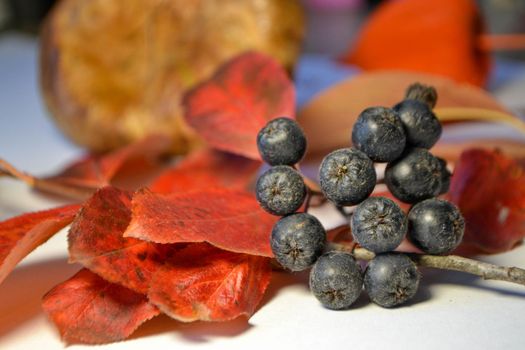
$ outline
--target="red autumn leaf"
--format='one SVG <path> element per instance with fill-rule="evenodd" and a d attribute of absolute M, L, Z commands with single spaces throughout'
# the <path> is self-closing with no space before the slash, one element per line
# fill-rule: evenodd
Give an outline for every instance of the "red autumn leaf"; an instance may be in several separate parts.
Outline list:
<path fill-rule="evenodd" d="M 75 343 L 96 344 L 108 343 L 123 340 L 132 334 L 141 324 L 159 314 L 159 310 L 153 305 L 148 302 L 146 297 L 124 287 L 108 282 L 86 269 L 82 269 L 71 278 L 55 287 L 44 296 L 43 303 L 43 308 L 58 329 L 63 340 L 69 344 Z"/>
<path fill-rule="evenodd" d="M 242 315 L 250 316 L 260 302 L 270 280 L 271 274 L 271 269 L 268 258 L 242 254 L 233 253 L 218 249 L 204 243 L 191 244 L 191 245 L 177 253 L 164 268 L 158 271 L 153 280 L 148 295 L 150 301 L 171 317 L 186 322 L 198 320 L 215 321 L 227 321 Z"/>
<path fill-rule="evenodd" d="M 0 222 L 0 283 L 4 280 L 17 264 L 21 260 L 36 248 L 45 242 L 56 233 L 72 222 L 80 207 L 79 205 L 68 205 L 49 210 L 25 214 Z"/>
<path fill-rule="evenodd" d="M 256 136 L 259 131 L 269 120 L 282 116 L 294 117 L 295 92 L 293 85 L 282 67 L 273 59 L 260 53 L 250 52 L 236 57 L 221 68 L 211 79 L 200 84 L 188 92 L 183 100 L 186 121 L 214 148 L 256 159 L 260 159 L 256 145 Z"/>
<path fill-rule="evenodd" d="M 496 149 L 504 151 L 505 155 L 515 159 L 525 159 L 525 144 L 523 141 L 500 138 L 492 138 L 494 139 L 480 137 L 476 139 L 452 140 L 445 142 L 438 142 L 436 146 L 432 149 L 432 153 L 444 159 L 453 164 L 457 162 L 462 154 L 461 150 L 482 149 L 489 151 Z"/>
<path fill-rule="evenodd" d="M 471 150 L 463 153 L 455 167 L 448 196 L 450 200 L 458 205 L 465 219 L 466 229 L 460 252 L 477 253 L 497 253 L 511 249 L 521 242 L 525 235 L 525 169 L 514 160 L 497 151 Z"/>
<path fill-rule="evenodd" d="M 137 172 L 144 174 L 150 169 L 154 169 L 160 165 L 159 158 L 169 150 L 171 142 L 166 136 L 154 135 L 104 155 L 89 155 L 67 167 L 56 175 L 43 178 L 36 177 L 20 171 L 10 164 L 0 158 L 0 174 L 7 175 L 22 180 L 35 189 L 54 194 L 79 199 L 86 199 L 99 188 L 106 186 L 113 182 L 118 177 L 122 182 L 128 178 L 135 177 Z"/>
<path fill-rule="evenodd" d="M 80 263 L 110 282 L 119 284 L 138 292 L 147 293 L 152 274 L 161 266 L 166 255 L 172 247 L 165 247 L 136 239 L 122 237 L 131 219 L 131 195 L 127 192 L 111 187 L 105 187 L 96 192 L 83 206 L 78 216 L 71 226 L 68 237 L 69 245 L 70 261 Z"/>
<path fill-rule="evenodd" d="M 269 240 L 271 229 L 277 218 L 263 211 L 252 194 L 224 189 L 210 189 L 185 193 L 175 193 L 167 195 L 157 194 L 147 191 L 139 191 L 134 195 L 132 203 L 132 219 L 124 236 L 160 243 L 201 242 L 205 241 L 225 250 L 256 255 L 272 256 Z"/>
<path fill-rule="evenodd" d="M 167 170 L 156 179 L 149 187 L 153 192 L 164 193 L 178 192 L 215 187 L 225 187 L 231 189 L 246 190 L 255 177 L 256 173 L 262 162 L 211 149 L 207 149 L 190 155 L 174 167 Z"/>
<path fill-rule="evenodd" d="M 355 45 L 344 59 L 346 62 L 357 65 L 367 70 L 401 69 L 446 76 L 460 82 L 466 82 L 481 86 L 485 84 L 490 70 L 490 57 L 487 51 L 481 49 L 481 36 L 483 29 L 480 13 L 474 0 L 456 0 L 452 1 L 432 0 L 406 0 L 402 1 L 386 1 L 374 11 L 364 26 Z"/>

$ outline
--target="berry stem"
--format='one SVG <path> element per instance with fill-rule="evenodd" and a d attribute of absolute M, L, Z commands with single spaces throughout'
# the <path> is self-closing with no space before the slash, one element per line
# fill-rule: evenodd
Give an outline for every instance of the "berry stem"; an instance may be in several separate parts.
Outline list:
<path fill-rule="evenodd" d="M 305 202 L 305 207 L 304 212 L 306 213 L 310 207 L 318 207 L 323 204 L 326 200 L 325 196 L 324 196 L 316 182 L 303 175 L 303 179 L 307 189 L 307 194 Z M 301 171 L 297 164 L 295 167 L 297 171 Z"/>
<path fill-rule="evenodd" d="M 24 182 L 31 187 L 35 187 L 36 179 L 32 176 L 25 173 L 19 170 L 12 165 L 6 161 L 2 159 L 0 159 L 0 176 L 8 176 L 13 178 L 18 179 Z"/>
<path fill-rule="evenodd" d="M 351 219 L 353 214 L 351 211 L 350 213 L 346 212 L 343 206 L 336 206 L 336 208 L 342 216 L 348 220 L 349 222 Z"/>
<path fill-rule="evenodd" d="M 45 193 L 58 195 L 60 196 L 78 200 L 84 200 L 90 197 L 95 190 L 95 189 L 88 186 L 77 186 L 55 181 L 38 178 L 19 170 L 5 160 L 0 159 L 0 177 L 5 176 L 22 181 L 34 189 Z"/>
<path fill-rule="evenodd" d="M 500 266 L 479 261 L 472 259 L 454 255 L 442 256 L 412 253 L 406 253 L 416 264 L 420 266 L 448 270 L 452 270 L 467 273 L 481 277 L 486 280 L 496 280 L 505 281 L 518 284 L 525 286 L 525 269 L 513 267 Z M 375 257 L 375 254 L 367 249 L 354 247 L 336 243 L 330 243 L 330 249 L 350 252 L 354 255 L 356 259 L 369 261 Z"/>
<path fill-rule="evenodd" d="M 311 203 L 312 196 L 312 192 L 308 186 L 307 189 L 306 198 L 304 208 L 304 213 L 307 213 L 310 207 Z"/>
<path fill-rule="evenodd" d="M 318 195 L 323 196 L 323 194 L 318 184 L 314 181 L 307 177 L 303 175 L 303 179 L 305 184 L 312 193 L 314 195 Z M 300 172 L 300 168 L 299 170 L 298 166 L 296 170 Z"/>

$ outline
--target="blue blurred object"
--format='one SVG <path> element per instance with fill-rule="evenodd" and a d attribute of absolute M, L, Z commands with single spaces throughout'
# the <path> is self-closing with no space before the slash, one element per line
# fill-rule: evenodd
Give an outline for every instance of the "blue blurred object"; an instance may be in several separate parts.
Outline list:
<path fill-rule="evenodd" d="M 297 95 L 297 99 L 296 103 L 298 110 L 302 107 L 316 95 L 320 92 L 330 87 L 339 82 L 355 75 L 361 71 L 358 68 L 342 64 L 338 62 L 333 58 L 329 56 L 320 54 L 303 54 L 300 58 L 297 64 L 295 72 L 295 79 Z"/>
<path fill-rule="evenodd" d="M 518 60 L 509 59 L 503 58 L 496 58 L 494 62 L 487 86 L 486 88 L 490 91 L 494 91 L 511 82 L 517 79 L 523 79 L 525 76 L 525 62 Z"/>

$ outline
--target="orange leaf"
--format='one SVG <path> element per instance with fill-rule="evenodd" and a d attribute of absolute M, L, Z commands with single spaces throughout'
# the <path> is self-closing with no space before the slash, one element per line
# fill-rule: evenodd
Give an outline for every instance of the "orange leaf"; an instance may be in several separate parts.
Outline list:
<path fill-rule="evenodd" d="M 439 111 L 446 111 L 455 107 L 481 109 L 504 114 L 515 122 L 523 124 L 517 117 L 513 116 L 490 95 L 482 89 L 469 85 L 456 83 L 449 79 L 420 73 L 385 71 L 379 72 L 364 73 L 336 85 L 322 93 L 301 110 L 297 118 L 307 137 L 309 144 L 308 153 L 309 157 L 323 156 L 335 149 L 348 146 L 351 141 L 350 137 L 352 128 L 359 114 L 366 108 L 373 106 L 393 106 L 404 98 L 404 93 L 407 87 L 414 82 L 418 82 L 435 87 L 439 96 L 435 111 L 440 118 Z M 497 121 L 490 116 L 473 114 L 470 119 Z M 465 120 L 466 116 L 458 115 L 456 120 Z M 438 142 L 435 149 L 436 153 L 440 155 Z M 447 115 L 447 120 L 455 120 L 452 116 Z M 483 145 L 482 141 L 475 145 Z M 472 142 L 467 145 L 472 147 Z M 462 150 L 458 148 L 458 154 Z"/>
<path fill-rule="evenodd" d="M 72 222 L 80 207 L 79 205 L 69 205 L 49 210 L 32 213 L 28 213 L 0 222 L 0 284 L 21 260 L 36 248 L 45 242 L 56 233 Z"/>
<path fill-rule="evenodd" d="M 140 191 L 135 194 L 132 201 L 132 219 L 123 237 L 137 238 L 158 243 L 207 242 L 220 248 L 235 252 L 273 257 L 269 242 L 271 229 L 278 218 L 265 212 L 260 207 L 253 194 L 222 189 L 209 189 L 205 190 L 164 195 L 157 194 L 147 191 Z"/>
<path fill-rule="evenodd" d="M 159 310 L 147 301 L 146 297 L 121 286 L 109 283 L 90 271 L 83 269 L 66 281 L 56 286 L 43 297 L 43 308 L 58 329 L 63 340 L 69 344 L 75 343 L 96 344 L 108 343 L 123 340 L 132 334 L 141 324 L 159 314 Z"/>
<path fill-rule="evenodd" d="M 260 302 L 270 280 L 271 274 L 271 268 L 268 258 L 233 253 L 221 250 L 204 243 L 195 243 L 178 252 L 165 267 L 160 270 L 154 277 L 148 296 L 150 301 L 171 317 L 186 322 L 198 320 L 215 321 L 227 321 L 242 315 L 250 316 Z"/>
<path fill-rule="evenodd" d="M 153 192 L 164 193 L 178 192 L 215 187 L 223 187 L 235 190 L 247 190 L 262 162 L 211 149 L 207 149 L 190 155 L 185 158 L 174 167 L 167 170 L 154 180 L 154 181 L 149 187 Z"/>
<path fill-rule="evenodd" d="M 198 85 L 187 93 L 183 101 L 186 121 L 211 146 L 217 149 L 245 156 L 254 159 L 260 159 L 256 144 L 256 136 L 259 131 L 269 120 L 282 116 L 295 117 L 295 90 L 284 69 L 270 57 L 259 53 L 250 52 L 238 56 L 226 64 L 210 79 Z"/>
<path fill-rule="evenodd" d="M 402 0 L 385 2 L 374 11 L 364 26 L 355 45 L 344 58 L 345 62 L 357 65 L 367 70 L 396 69 L 408 70 L 446 76 L 458 81 L 483 86 L 487 80 L 490 68 L 490 56 L 479 45 L 483 27 L 480 13 L 474 0 L 456 0 L 452 1 L 432 0 Z"/>

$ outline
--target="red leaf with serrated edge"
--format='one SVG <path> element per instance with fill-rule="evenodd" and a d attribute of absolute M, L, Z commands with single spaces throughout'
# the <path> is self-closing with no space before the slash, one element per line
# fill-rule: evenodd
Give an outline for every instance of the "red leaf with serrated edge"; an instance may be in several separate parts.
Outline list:
<path fill-rule="evenodd" d="M 72 222 L 76 214 L 80 208 L 80 205 L 69 205 L 49 210 L 25 214 L 0 222 L 0 284 L 21 260 L 36 248 L 42 244 L 63 228 Z"/>
<path fill-rule="evenodd" d="M 465 219 L 466 229 L 463 242 L 458 251 L 463 254 L 488 253 L 497 253 L 511 249 L 521 242 L 525 235 L 525 169 L 514 160 L 497 151 L 477 150 L 471 150 L 463 153 L 455 167 L 448 196 L 450 200 L 458 205 Z"/>
<path fill-rule="evenodd" d="M 215 187 L 226 187 L 230 189 L 246 190 L 254 179 L 262 162 L 211 149 L 207 149 L 193 154 L 184 159 L 174 167 L 167 170 L 158 177 L 149 187 L 153 192 L 164 193 L 178 192 Z"/>
<path fill-rule="evenodd" d="M 249 52 L 236 57 L 227 63 L 209 80 L 198 85 L 187 93 L 183 100 L 183 104 L 185 108 L 185 119 L 208 144 L 215 148 L 255 159 L 260 159 L 257 149 L 256 142 L 257 133 L 269 120 L 282 116 L 295 117 L 295 90 L 284 69 L 273 59 L 265 55 L 254 52 Z"/>
<path fill-rule="evenodd" d="M 150 301 L 171 317 L 186 322 L 198 320 L 215 321 L 227 321 L 242 315 L 250 316 L 254 312 L 262 297 L 269 283 L 271 275 L 271 267 L 267 258 L 229 252 L 215 248 L 205 243 L 190 244 L 191 245 L 177 253 L 154 277 L 148 295 Z"/>
<path fill-rule="evenodd" d="M 132 334 L 141 324 L 159 314 L 159 310 L 147 300 L 146 296 L 137 293 L 124 287 L 108 282 L 86 269 L 82 269 L 71 278 L 55 287 L 44 296 L 43 303 L 44 310 L 57 327 L 63 340 L 69 344 L 77 343 L 94 344 L 103 344 L 123 340 Z"/>
<path fill-rule="evenodd" d="M 86 199 L 99 188 L 106 186 L 117 181 L 136 190 L 137 186 L 133 183 L 130 186 L 129 182 L 137 182 L 142 186 L 144 181 L 136 178 L 138 172 L 145 177 L 148 175 L 148 169 L 152 171 L 160 166 L 161 162 L 160 158 L 170 149 L 171 141 L 165 136 L 154 135 L 137 142 L 103 155 L 89 155 L 80 160 L 73 163 L 57 174 L 49 177 L 41 178 L 30 175 L 19 170 L 4 160 L 0 159 L 0 175 L 7 175 L 25 182 L 30 186 L 41 191 L 77 199 Z"/>
<path fill-rule="evenodd" d="M 278 218 L 262 211 L 253 194 L 217 188 L 213 189 L 183 193 L 175 193 L 167 195 L 153 193 L 145 190 L 137 192 L 134 196 L 132 202 L 132 219 L 124 235 L 158 243 L 201 242 L 205 241 L 223 249 L 235 252 L 273 257 L 269 241 L 271 229 Z"/>
<path fill-rule="evenodd" d="M 122 237 L 131 219 L 131 197 L 130 193 L 111 187 L 105 187 L 96 192 L 84 205 L 70 228 L 68 239 L 69 245 L 70 261 L 80 263 L 110 282 L 119 284 L 138 292 L 147 293 L 152 274 L 162 265 L 165 258 L 174 247 L 157 245 L 137 239 Z"/>

